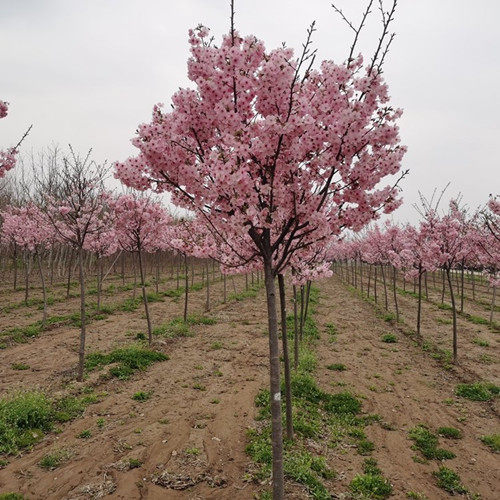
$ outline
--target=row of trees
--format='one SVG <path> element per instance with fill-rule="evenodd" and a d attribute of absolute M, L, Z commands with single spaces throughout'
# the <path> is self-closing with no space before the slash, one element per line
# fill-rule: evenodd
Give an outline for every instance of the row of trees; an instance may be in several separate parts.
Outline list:
<path fill-rule="evenodd" d="M 423 220 L 416 226 L 410 225 L 402 226 L 388 224 L 382 229 L 377 226 L 360 237 L 348 241 L 340 242 L 332 248 L 330 256 L 336 261 L 348 261 L 352 263 L 352 270 L 356 272 L 355 265 L 360 269 L 360 284 L 363 291 L 363 268 L 367 269 L 365 278 L 366 290 L 369 296 L 372 277 L 375 288 L 377 281 L 377 271 L 380 270 L 385 294 L 385 303 L 387 309 L 387 281 L 391 281 L 394 298 L 396 321 L 400 321 L 397 294 L 397 276 L 400 272 L 405 280 L 414 280 L 417 284 L 418 302 L 416 332 L 420 336 L 422 289 L 423 279 L 427 290 L 427 274 L 440 270 L 442 274 L 442 301 L 445 293 L 445 281 L 449 291 L 453 317 L 453 357 L 456 362 L 458 353 L 457 312 L 464 312 L 464 285 L 466 273 L 471 276 L 472 291 L 475 296 L 476 282 L 474 273 L 481 273 L 487 276 L 492 290 L 491 301 L 490 324 L 492 324 L 495 307 L 496 290 L 500 282 L 500 203 L 497 198 L 492 197 L 483 209 L 471 214 L 464 208 L 460 207 L 459 200 L 452 200 L 446 213 L 441 214 L 424 203 Z M 457 290 L 460 297 L 460 304 L 457 304 Z M 390 268 L 392 276 L 385 276 Z"/>

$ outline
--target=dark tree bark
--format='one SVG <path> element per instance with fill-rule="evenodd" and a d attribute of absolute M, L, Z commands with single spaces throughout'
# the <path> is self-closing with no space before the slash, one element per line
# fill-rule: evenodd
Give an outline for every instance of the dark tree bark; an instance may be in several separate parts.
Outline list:
<path fill-rule="evenodd" d="M 419 263 L 418 278 L 418 299 L 417 320 L 417 333 L 420 337 L 421 327 L 421 313 L 422 291 L 422 267 Z"/>
<path fill-rule="evenodd" d="M 446 273 L 448 281 L 450 292 L 451 302 L 452 306 L 453 324 L 453 362 L 456 363 L 457 359 L 457 316 L 456 309 L 455 298 L 451 276 L 450 268 L 449 265 L 446 269 Z"/>
<path fill-rule="evenodd" d="M 183 316 L 184 322 L 187 322 L 188 302 L 189 284 L 188 268 L 187 257 L 187 256 L 188 255 L 184 254 L 185 274 L 185 284 L 184 311 Z"/>
<path fill-rule="evenodd" d="M 264 261 L 264 274 L 268 314 L 269 342 L 270 370 L 270 400 L 272 424 L 272 451 L 273 459 L 272 466 L 273 488 L 273 500 L 284 500 L 283 444 L 283 438 L 281 405 L 280 374 L 278 327 L 274 275 L 272 268 L 272 261 L 269 250 L 269 255 Z"/>
<path fill-rule="evenodd" d="M 83 379 L 84 372 L 85 354 L 86 330 L 86 315 L 85 292 L 84 269 L 84 252 L 82 247 L 80 246 L 78 250 L 78 265 L 79 273 L 80 295 L 80 324 L 81 322 L 80 333 L 79 358 L 77 380 L 81 382 Z"/>
<path fill-rule="evenodd" d="M 298 320 L 298 314 L 297 299 L 298 301 L 296 285 L 293 285 L 293 292 L 294 314 L 294 365 L 295 371 L 298 367 L 299 355 L 299 341 Z"/>
<path fill-rule="evenodd" d="M 36 254 L 37 258 L 37 262 L 42 285 L 43 305 L 43 314 L 42 325 L 44 328 L 46 323 L 47 317 L 47 300 L 46 287 L 44 275 L 42 266 L 41 257 L 39 252 L 38 250 Z"/>
<path fill-rule="evenodd" d="M 138 253 L 137 251 L 138 257 L 140 274 L 142 293 L 147 323 L 148 333 L 148 341 L 150 345 L 152 342 L 152 329 L 150 316 L 147 296 L 144 273 L 143 263 L 141 247 L 139 246 Z"/>
<path fill-rule="evenodd" d="M 278 279 L 280 300 L 281 321 L 282 343 L 283 347 L 284 369 L 285 388 L 286 408 L 286 433 L 288 439 L 293 440 L 294 436 L 292 414 L 292 400 L 291 391 L 290 368 L 288 343 L 286 317 L 286 303 L 284 278 L 282 274 L 278 274 Z"/>

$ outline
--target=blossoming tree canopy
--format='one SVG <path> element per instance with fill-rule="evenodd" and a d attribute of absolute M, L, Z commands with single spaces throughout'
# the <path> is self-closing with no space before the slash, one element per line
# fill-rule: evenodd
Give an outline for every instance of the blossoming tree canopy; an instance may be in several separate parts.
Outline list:
<path fill-rule="evenodd" d="M 284 46 L 270 51 L 254 36 L 242 37 L 232 28 L 219 47 L 212 45 L 207 28 L 201 26 L 189 32 L 191 56 L 188 62 L 188 75 L 196 89 L 181 89 L 172 97 L 172 111 L 163 112 L 160 105 L 154 107 L 152 121 L 139 127 L 133 143 L 139 150 L 138 156 L 116 164 L 116 177 L 133 188 L 172 192 L 172 203 L 200 213 L 217 238 L 227 243 L 244 265 L 257 257 L 264 265 L 269 325 L 274 498 L 283 498 L 279 356 L 274 280 L 287 266 L 294 254 L 319 241 L 326 241 L 346 227 L 358 229 L 377 216 L 382 208 L 388 213 L 399 205 L 397 185 L 378 187 L 382 178 L 399 173 L 405 148 L 399 145 L 397 121 L 402 111 L 390 107 L 387 87 L 373 62 L 364 72 L 362 56 L 343 64 L 325 61 L 314 69 L 314 53 L 311 49 L 312 26 L 300 57 L 295 57 L 293 49 Z M 242 241 L 242 233 L 250 237 L 250 253 L 246 241 Z"/>
<path fill-rule="evenodd" d="M 17 152 L 15 148 L 9 148 L 6 150 L 0 150 L 0 178 L 4 177 L 6 172 L 10 170 L 15 166 L 16 162 L 16 154 Z M 0 119 L 6 117 L 8 113 L 8 103 L 0 99 Z"/>
<path fill-rule="evenodd" d="M 125 250 L 131 252 L 137 252 L 141 251 L 152 252 L 162 248 L 165 243 L 162 235 L 166 230 L 171 222 L 171 217 L 163 206 L 147 198 L 141 198 L 131 195 L 122 195 L 116 198 L 111 199 L 110 203 L 113 213 L 115 224 L 115 235 L 121 247 Z"/>
<path fill-rule="evenodd" d="M 8 113 L 8 103 L 2 100 L 0 100 L 0 119 L 6 117 Z"/>
<path fill-rule="evenodd" d="M 31 202 L 22 207 L 7 207 L 1 215 L 3 220 L 2 231 L 2 240 L 5 242 L 13 242 L 19 247 L 33 253 L 41 247 L 50 245 L 55 239 L 55 234 L 53 229 L 38 207 Z"/>
<path fill-rule="evenodd" d="M 189 32 L 191 56 L 188 62 L 188 76 L 197 89 L 180 89 L 172 98 L 172 110 L 164 113 L 160 105 L 154 107 L 152 122 L 138 126 L 138 136 L 132 141 L 139 150 L 138 156 L 116 164 L 116 176 L 127 185 L 144 190 L 171 191 L 174 204 L 203 212 L 207 223 L 221 239 L 231 240 L 236 254 L 238 237 L 243 227 L 252 237 L 255 255 L 261 253 L 262 238 L 268 234 L 276 272 L 280 271 L 293 253 L 346 227 L 359 228 L 375 217 L 382 208 L 388 213 L 398 206 L 397 188 L 393 186 L 377 187 L 384 177 L 398 173 L 405 148 L 399 145 L 397 120 L 402 111 L 390 107 L 387 87 L 378 71 L 363 71 L 361 56 L 348 65 L 324 60 L 317 69 L 303 69 L 308 62 L 309 40 L 302 56 L 296 58 L 292 49 L 285 47 L 266 52 L 264 43 L 253 36 L 242 37 L 236 31 L 224 36 L 220 48 L 208 42 L 208 29 L 201 26 Z"/>

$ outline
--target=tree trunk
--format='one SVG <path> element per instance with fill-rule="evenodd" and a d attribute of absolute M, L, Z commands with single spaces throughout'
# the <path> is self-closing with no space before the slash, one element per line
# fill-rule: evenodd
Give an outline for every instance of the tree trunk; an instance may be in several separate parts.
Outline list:
<path fill-rule="evenodd" d="M 143 265 L 142 256 L 142 252 L 139 246 L 138 256 L 140 275 L 142 292 L 145 311 L 147 323 L 148 333 L 148 341 L 150 345 L 152 342 L 152 329 L 147 296 L 145 282 Z"/>
<path fill-rule="evenodd" d="M 445 290 L 445 272 L 446 271 L 442 270 L 442 287 L 441 298 L 441 302 L 442 306 L 444 304 Z"/>
<path fill-rule="evenodd" d="M 378 303 L 377 286 L 377 267 L 375 263 L 374 278 L 374 297 L 376 305 Z"/>
<path fill-rule="evenodd" d="M 83 379 L 84 372 L 85 352 L 86 330 L 86 315 L 85 294 L 84 271 L 84 255 L 83 248 L 79 246 L 78 253 L 78 267 L 79 271 L 80 293 L 80 321 L 81 325 L 80 332 L 79 358 L 77 379 L 80 383 Z"/>
<path fill-rule="evenodd" d="M 206 267 L 207 278 L 206 283 L 206 298 L 205 311 L 210 311 L 210 289 L 209 270 L 209 265 L 207 260 Z"/>
<path fill-rule="evenodd" d="M 493 285 L 493 291 L 491 304 L 490 313 L 489 323 L 491 328 L 493 326 L 493 322 L 495 307 L 496 291 L 496 287 L 497 286 Z"/>
<path fill-rule="evenodd" d="M 447 277 L 450 290 L 451 302 L 452 306 L 453 322 L 453 362 L 456 363 L 457 359 L 457 318 L 455 300 L 454 292 L 451 277 L 450 268 L 447 266 L 446 271 Z"/>
<path fill-rule="evenodd" d="M 160 256 L 159 252 L 157 252 L 155 258 L 156 267 L 155 280 L 155 290 L 157 295 L 159 294 L 159 290 L 160 270 Z M 187 263 L 186 265 L 186 270 L 187 268 Z"/>
<path fill-rule="evenodd" d="M 101 283 L 102 275 L 102 264 L 101 260 L 98 256 L 97 259 L 97 308 L 97 312 L 101 311 L 100 310 L 101 304 L 101 297 L 102 281 Z"/>
<path fill-rule="evenodd" d="M 73 263 L 73 249 L 71 249 L 70 252 L 68 267 L 67 283 L 66 292 L 66 299 L 69 299 L 70 293 L 71 279 L 71 275 Z"/>
<path fill-rule="evenodd" d="M 14 244 L 13 261 L 14 281 L 14 292 L 17 288 L 17 246 L 18 245 Z"/>
<path fill-rule="evenodd" d="M 418 276 L 418 299 L 417 320 L 417 335 L 421 336 L 420 335 L 421 331 L 421 313 L 422 291 L 422 267 L 423 266 L 419 265 Z"/>
<path fill-rule="evenodd" d="M 293 285 L 293 291 L 294 313 L 294 367 L 296 371 L 298 367 L 299 355 L 299 342 L 298 319 L 297 296 L 296 285 Z"/>
<path fill-rule="evenodd" d="M 279 273 L 278 278 L 280 300 L 281 320 L 282 343 L 283 347 L 284 369 L 285 388 L 286 408 L 286 433 L 288 439 L 293 440 L 294 436 L 293 428 L 292 411 L 291 385 L 290 376 L 290 368 L 288 344 L 286 316 L 286 306 L 285 287 L 283 275 Z"/>
<path fill-rule="evenodd" d="M 397 296 L 397 284 L 396 282 L 397 278 L 397 274 L 396 267 L 393 267 L 393 292 L 395 305 L 396 315 L 396 322 L 399 323 L 399 310 Z"/>
<path fill-rule="evenodd" d="M 370 297 L 370 293 L 371 275 L 372 267 L 370 263 L 369 266 L 368 275 L 367 292 L 367 296 Z"/>
<path fill-rule="evenodd" d="M 31 270 L 31 257 L 28 252 L 26 252 L 25 261 L 25 296 L 24 301 L 26 305 L 27 305 L 29 297 L 29 277 Z"/>
<path fill-rule="evenodd" d="M 300 290 L 301 305 L 300 312 L 299 336 L 300 341 L 302 341 L 303 335 L 304 315 L 304 289 L 304 285 L 301 285 Z"/>
<path fill-rule="evenodd" d="M 380 264 L 383 281 L 384 289 L 385 306 L 385 310 L 388 310 L 388 301 L 387 286 L 385 274 L 384 265 L 382 264 Z"/>
<path fill-rule="evenodd" d="M 187 322 L 188 302 L 189 284 L 188 267 L 187 260 L 187 256 L 188 255 L 184 254 L 185 274 L 185 290 L 184 311 L 183 316 L 184 322 Z"/>
<path fill-rule="evenodd" d="M 302 320 L 301 333 L 303 332 L 303 326 L 304 326 L 307 319 L 309 306 L 310 293 L 311 283 L 310 281 L 307 281 L 306 288 L 305 301 L 305 305 L 304 316 Z"/>
<path fill-rule="evenodd" d="M 269 342 L 270 374 L 270 400 L 272 423 L 272 430 L 271 434 L 273 462 L 272 467 L 273 489 L 273 500 L 284 500 L 283 444 L 282 420 L 281 407 L 280 374 L 279 348 L 278 329 L 275 285 L 271 257 L 264 260 L 264 268 L 266 295 L 268 314 Z"/>
<path fill-rule="evenodd" d="M 463 313 L 464 311 L 464 261 L 462 261 L 461 272 L 461 291 L 460 298 L 461 296 L 460 307 L 460 312 Z"/>
<path fill-rule="evenodd" d="M 47 298 L 45 281 L 41 260 L 40 254 L 37 250 L 36 257 L 37 255 L 37 262 L 41 280 L 42 287 L 43 301 L 43 314 L 42 325 L 44 328 L 46 323 L 47 317 Z"/>

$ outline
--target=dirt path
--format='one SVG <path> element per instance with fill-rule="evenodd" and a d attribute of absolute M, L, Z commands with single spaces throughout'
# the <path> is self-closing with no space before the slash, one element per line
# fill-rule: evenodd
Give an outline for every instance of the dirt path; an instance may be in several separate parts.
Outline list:
<path fill-rule="evenodd" d="M 333 323 L 338 330 L 337 341 L 331 344 L 323 339 L 318 349 L 319 365 L 317 373 L 321 384 L 325 388 L 334 384 L 347 384 L 347 388 L 363 396 L 363 411 L 378 414 L 386 424 L 367 427 L 367 437 L 377 445 L 373 454 L 384 474 L 393 482 L 395 498 L 404 498 L 408 490 L 423 493 L 430 499 L 448 498 L 447 494 L 437 487 L 431 473 L 439 467 L 437 462 L 425 464 L 417 463 L 411 458 L 419 454 L 411 449 L 412 443 L 408 438 L 408 429 L 424 423 L 434 430 L 442 426 L 451 426 L 460 429 L 465 437 L 459 440 L 440 439 L 440 445 L 453 451 L 458 456 L 444 464 L 459 473 L 464 484 L 473 492 L 481 493 L 483 499 L 495 499 L 500 478 L 497 458 L 477 439 L 482 435 L 498 432 L 498 422 L 489 403 L 478 403 L 454 397 L 453 390 L 458 380 L 453 374 L 442 369 L 439 364 L 407 337 L 398 334 L 398 342 L 390 344 L 381 341 L 381 336 L 391 330 L 390 325 L 375 316 L 373 307 L 345 288 L 336 276 L 320 284 L 321 292 L 317 320 L 323 331 L 328 323 Z M 361 472 L 362 457 L 351 450 L 344 450 L 334 460 L 333 467 L 339 474 L 341 491 L 345 491 L 354 474 Z M 332 372 L 325 367 L 332 363 L 344 363 L 346 372 Z"/>
<path fill-rule="evenodd" d="M 253 421 L 255 395 L 267 379 L 267 339 L 265 335 L 265 303 L 261 293 L 256 299 L 213 307 L 212 315 L 217 318 L 217 324 L 193 326 L 194 336 L 167 342 L 162 350 L 170 355 L 170 360 L 153 365 L 144 373 L 126 382 L 110 381 L 98 389 L 110 393 L 102 402 L 89 407 L 84 416 L 65 426 L 61 434 L 48 436 L 29 453 L 12 461 L 0 474 L 0 491 L 10 490 L 23 492 L 28 498 L 89 498 L 89 492 L 114 491 L 113 498 L 131 499 L 136 498 L 253 498 L 252 485 L 244 481 L 244 473 L 248 460 L 245 454 L 245 431 Z M 63 446 L 71 450 L 72 455 L 68 462 L 52 472 L 45 471 L 37 465 L 42 456 L 53 448 Z M 152 398 L 142 403 L 131 400 L 135 392 L 153 390 Z M 191 484 L 190 492 L 173 490 L 167 486 L 175 483 Z M 143 466 L 131 470 L 124 464 L 131 458 L 139 460 Z M 83 441 L 75 437 L 84 429 L 92 430 L 92 437 Z M 106 419 L 101 430 L 95 425 L 99 417 Z M 116 317 L 112 322 L 116 329 Z"/>
<path fill-rule="evenodd" d="M 20 387 L 38 386 L 45 389 L 60 389 L 74 378 L 72 372 L 76 367 L 78 355 L 79 328 L 65 325 L 42 333 L 27 343 L 14 344 L 6 349 L 0 351 L 0 393 Z M 146 331 L 146 321 L 144 317 L 144 310 L 142 304 L 133 312 L 116 312 L 105 319 L 89 323 L 87 330 L 87 353 L 98 350 L 106 352 L 119 345 L 132 342 L 137 333 Z M 181 316 L 183 311 L 183 298 L 175 299 L 166 297 L 164 301 L 151 303 L 150 310 L 153 327 L 158 326 Z M 204 312 L 206 289 L 190 292 L 188 309 L 190 314 Z M 223 301 L 223 285 L 220 281 L 210 284 L 211 301 L 214 306 Z M 27 364 L 30 369 L 20 371 L 12 368 L 13 363 Z M 238 291 L 244 290 L 244 281 L 240 278 L 236 283 Z M 132 292 L 127 291 L 128 298 L 132 296 Z M 72 310 L 65 310 L 66 314 Z"/>
<path fill-rule="evenodd" d="M 157 340 L 156 346 L 171 357 L 126 381 L 111 380 L 97 383 L 98 372 L 91 375 L 85 384 L 98 383 L 96 390 L 107 393 L 101 402 L 88 407 L 83 416 L 61 426 L 62 433 L 51 433 L 31 451 L 19 457 L 9 457 L 10 463 L 0 471 L 0 491 L 19 491 L 31 499 L 95 499 L 100 491 L 118 499 L 253 499 L 258 485 L 245 481 L 250 459 L 245 455 L 246 429 L 254 425 L 254 398 L 259 389 L 268 383 L 266 306 L 263 293 L 240 302 L 221 304 L 222 282 L 212 286 L 213 307 L 210 315 L 218 321 L 212 325 L 195 325 L 190 328 L 195 336 L 170 340 Z M 404 499 L 408 491 L 423 493 L 431 500 L 450 498 L 437 484 L 431 473 L 439 467 L 438 462 L 416 463 L 407 430 L 421 423 L 434 430 L 441 426 L 451 426 L 462 430 L 463 438 L 458 440 L 440 439 L 440 446 L 453 451 L 458 457 L 443 463 L 457 472 L 470 491 L 481 494 L 483 500 L 496 500 L 495 488 L 500 480 L 497 456 L 478 440 L 481 435 L 498 432 L 498 424 L 492 404 L 474 402 L 455 397 L 453 391 L 458 380 L 454 373 L 443 368 L 408 337 L 398 333 L 398 343 L 381 342 L 382 334 L 395 331 L 392 326 L 376 316 L 373 308 L 333 277 L 319 284 L 320 298 L 316 318 L 321 334 L 317 347 L 318 366 L 314 374 L 322 388 L 330 392 L 348 389 L 363 398 L 363 413 L 380 415 L 381 422 L 366 427 L 367 438 L 375 444 L 373 455 L 385 475 L 395 485 L 393 498 Z M 76 330 L 63 328 L 44 334 L 34 342 L 9 348 L 9 361 L 27 362 L 33 367 L 27 372 L 17 372 L 2 366 L 0 388 L 41 386 L 53 390 L 61 390 L 61 374 L 76 363 Z M 136 312 L 114 314 L 104 321 L 91 323 L 89 330 L 89 349 L 107 350 L 130 340 L 137 331 L 146 331 L 140 307 Z M 347 492 L 352 477 L 361 472 L 363 459 L 348 442 L 328 451 L 328 463 L 337 473 L 332 494 Z M 182 301 L 168 299 L 151 305 L 155 325 L 182 314 Z M 70 458 L 57 469 L 48 472 L 37 465 L 43 456 L 57 448 L 69 449 Z M 192 294 L 191 312 L 203 312 L 205 289 Z M 134 401 L 131 396 L 139 391 L 152 392 L 151 398 L 143 402 Z M 334 324 L 338 332 L 333 343 L 326 332 L 328 324 Z M 344 363 L 347 371 L 339 372 L 325 368 L 332 363 Z M 78 435 L 88 428 L 92 437 L 79 440 Z M 236 282 L 239 292 L 244 288 L 244 279 Z M 130 459 L 137 460 L 135 468 L 130 468 Z M 97 425 L 98 419 L 104 419 L 101 427 Z"/>

